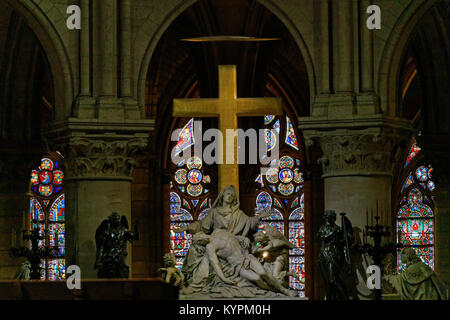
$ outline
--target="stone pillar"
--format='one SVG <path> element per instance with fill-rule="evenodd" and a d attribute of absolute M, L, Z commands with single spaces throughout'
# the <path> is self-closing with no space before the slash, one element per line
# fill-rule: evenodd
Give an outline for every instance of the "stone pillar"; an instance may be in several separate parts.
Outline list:
<path fill-rule="evenodd" d="M 361 64 L 364 68 L 361 68 L 361 92 L 373 92 L 374 88 L 374 84 L 373 47 L 373 30 L 368 29 L 365 24 L 367 17 L 366 9 L 371 5 L 371 0 L 362 0 L 361 3 L 359 15 L 360 15 L 361 35 Z"/>
<path fill-rule="evenodd" d="M 354 235 L 357 243 L 361 244 L 363 236 L 362 232 L 367 224 L 367 211 L 370 225 L 371 215 L 375 216 L 377 208 L 383 224 L 391 227 L 391 204 L 392 164 L 397 160 L 392 157 L 401 140 L 408 140 L 407 123 L 400 119 L 394 123 L 393 119 L 387 119 L 380 116 L 377 121 L 371 121 L 360 119 L 347 123 L 341 122 L 338 127 L 331 127 L 328 121 L 321 122 L 310 118 L 303 118 L 299 122 L 308 146 L 318 142 L 324 154 L 317 161 L 322 165 L 324 189 L 324 210 L 335 210 L 338 216 L 337 223 L 340 224 L 340 213 L 344 211 L 352 223 Z M 372 292 L 366 287 L 366 267 L 371 264 L 371 260 L 366 255 L 353 257 L 358 281 L 357 290 L 360 299 L 370 299 Z M 364 121 L 366 126 L 361 126 Z"/>
<path fill-rule="evenodd" d="M 319 31 L 321 36 L 320 47 L 320 61 L 323 61 L 320 65 L 320 94 L 329 94 L 331 90 L 330 85 L 331 84 L 330 77 L 330 55 L 329 48 L 331 35 L 329 31 L 330 29 L 329 23 L 330 19 L 329 14 L 329 3 L 326 1 L 321 1 L 317 3 L 319 14 Z"/>
<path fill-rule="evenodd" d="M 375 92 L 374 85 L 374 30 L 370 30 L 365 26 L 367 17 L 366 8 L 371 5 L 372 0 L 362 0 L 360 3 L 358 16 L 360 20 L 359 23 L 360 29 L 359 40 L 359 44 L 356 51 L 358 52 L 359 60 L 358 66 L 359 76 L 358 74 L 359 83 L 358 84 L 359 88 L 357 96 L 357 108 L 356 113 L 363 115 L 382 113 L 378 102 L 379 98 Z"/>
<path fill-rule="evenodd" d="M 90 79 L 91 74 L 90 70 L 91 66 L 90 59 L 91 59 L 90 52 L 90 25 L 89 21 L 90 13 L 90 5 L 89 0 L 81 0 L 81 10 L 82 14 L 81 19 L 81 29 L 79 33 L 80 47 L 79 53 L 80 57 L 80 96 L 91 96 Z"/>
<path fill-rule="evenodd" d="M 354 92 L 354 71 L 353 38 L 353 23 L 354 23 L 352 11 L 352 0 L 343 0 L 341 1 L 333 1 L 332 7 L 334 15 L 333 18 L 333 24 L 335 29 L 334 40 L 335 57 L 333 66 L 335 79 L 335 88 L 336 92 L 346 93 L 350 93 Z"/>
<path fill-rule="evenodd" d="M 81 118 L 93 118 L 95 115 L 95 100 L 92 96 L 91 85 L 91 52 L 90 48 L 91 36 L 91 26 L 90 21 L 91 9 L 90 0 L 81 0 L 80 3 L 82 15 L 81 16 L 81 29 L 79 32 L 79 65 L 80 91 L 75 103 L 74 115 Z"/>
<path fill-rule="evenodd" d="M 116 3 L 112 0 L 106 0 L 99 2 L 97 9 L 100 20 L 98 24 L 98 35 L 100 50 L 98 53 L 99 56 L 98 61 L 98 75 L 100 79 L 99 84 L 99 96 L 104 98 L 111 97 L 116 97 L 117 91 L 117 74 L 116 70 L 117 52 L 116 48 L 117 42 L 117 29 L 116 25 L 117 21 Z"/>
<path fill-rule="evenodd" d="M 131 42 L 132 38 L 131 21 L 131 4 L 130 0 L 122 0 L 120 8 L 120 70 L 120 97 L 131 97 L 131 83 L 132 77 L 131 66 L 132 62 L 131 53 Z"/>
<path fill-rule="evenodd" d="M 82 278 L 97 278 L 97 272 L 94 268 L 96 253 L 95 232 L 100 223 L 114 211 L 126 216 L 130 227 L 132 226 L 131 211 L 131 187 L 132 173 L 135 163 L 134 159 L 137 152 L 145 148 L 148 141 L 149 132 L 152 127 L 148 121 L 120 126 L 111 124 L 96 125 L 92 124 L 88 126 L 79 120 L 72 119 L 71 124 L 64 128 L 55 129 L 54 134 L 59 137 L 54 143 L 60 146 L 61 151 L 64 156 L 63 165 L 65 176 L 64 181 L 66 196 L 66 254 L 67 265 L 75 264 L 81 267 Z M 126 262 L 130 269 L 131 277 L 131 245 L 127 245 L 128 256 Z"/>

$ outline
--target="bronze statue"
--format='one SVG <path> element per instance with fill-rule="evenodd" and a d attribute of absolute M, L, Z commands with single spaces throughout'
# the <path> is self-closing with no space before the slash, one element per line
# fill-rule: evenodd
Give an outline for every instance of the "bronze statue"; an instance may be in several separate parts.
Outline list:
<path fill-rule="evenodd" d="M 322 243 L 321 249 L 319 255 L 319 265 L 325 283 L 326 295 L 326 300 L 349 300 L 349 294 L 344 281 L 344 275 L 350 272 L 351 268 L 350 254 L 349 249 L 352 243 L 352 227 L 350 221 L 342 213 L 342 228 L 335 223 L 336 219 L 336 213 L 332 210 L 327 210 L 324 214 L 324 223 L 319 230 L 318 236 Z"/>
<path fill-rule="evenodd" d="M 128 241 L 139 240 L 138 226 L 137 221 L 134 226 L 134 232 L 128 230 L 128 222 L 125 216 L 121 216 L 114 211 L 108 218 L 103 221 L 97 229 L 95 234 L 97 250 L 96 255 L 95 269 L 98 269 L 98 278 L 129 278 L 129 268 L 125 263 L 125 261 L 127 254 L 126 246 Z"/>

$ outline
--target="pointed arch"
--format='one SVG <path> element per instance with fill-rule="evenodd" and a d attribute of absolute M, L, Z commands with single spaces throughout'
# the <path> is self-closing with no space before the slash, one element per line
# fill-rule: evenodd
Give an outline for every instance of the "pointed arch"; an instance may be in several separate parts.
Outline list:
<path fill-rule="evenodd" d="M 42 9 L 35 1 L 21 0 L 5 0 L 8 4 L 22 15 L 39 40 L 48 59 L 53 79 L 55 96 L 55 120 L 62 120 L 71 115 L 72 109 L 72 104 L 74 96 L 74 76 L 66 46 L 57 28 Z M 65 24 L 61 22 L 64 27 L 65 29 Z"/>
<path fill-rule="evenodd" d="M 153 55 L 159 42 L 174 20 L 190 7 L 195 4 L 199 0 L 188 0 L 186 1 L 179 1 L 174 5 L 172 10 L 168 13 L 148 43 L 138 66 L 138 75 L 137 98 L 140 105 L 145 106 L 145 92 L 147 75 Z M 287 14 L 283 9 L 276 5 L 274 1 L 270 0 L 256 0 L 279 19 L 287 29 L 294 40 L 302 56 L 306 66 L 309 85 L 310 96 L 313 97 L 316 93 L 316 80 L 314 65 L 312 58 L 312 49 L 308 47 L 307 43 L 295 24 L 290 20 Z"/>

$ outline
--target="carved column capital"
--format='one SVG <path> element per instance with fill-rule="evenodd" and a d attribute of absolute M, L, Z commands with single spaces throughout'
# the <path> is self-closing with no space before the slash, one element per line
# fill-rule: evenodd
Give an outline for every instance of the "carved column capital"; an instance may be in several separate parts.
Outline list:
<path fill-rule="evenodd" d="M 62 162 L 65 175 L 65 180 L 75 180 L 79 179 L 88 180 L 132 180 L 132 171 L 136 164 L 136 160 L 141 152 L 142 153 L 149 143 L 149 133 L 154 127 L 154 121 L 140 121 L 127 124 L 105 123 L 87 123 L 75 119 L 69 124 L 65 124 L 55 128 L 52 132 L 54 138 L 52 142 L 55 150 L 60 150 L 64 158 Z"/>
<path fill-rule="evenodd" d="M 141 138 L 131 137 L 128 139 L 118 140 L 89 138 L 85 137 L 73 137 L 68 142 L 63 145 L 64 154 L 66 155 L 64 161 L 64 168 L 66 179 L 102 179 L 131 180 L 132 170 L 136 163 L 134 158 L 137 152 L 144 149 L 147 144 L 147 138 Z"/>
<path fill-rule="evenodd" d="M 307 146 L 312 146 L 315 142 L 319 145 L 322 151 L 322 155 L 317 161 L 322 165 L 323 177 L 346 176 L 351 176 L 392 175 L 393 165 L 395 162 L 396 151 L 399 146 L 407 142 L 412 133 L 408 128 L 403 128 L 400 126 L 394 126 L 389 123 L 383 123 L 382 118 L 380 122 L 373 122 L 369 125 L 354 126 L 359 122 L 355 121 L 341 122 L 336 126 L 332 123 L 324 121 L 314 128 L 303 123 L 303 132 Z"/>

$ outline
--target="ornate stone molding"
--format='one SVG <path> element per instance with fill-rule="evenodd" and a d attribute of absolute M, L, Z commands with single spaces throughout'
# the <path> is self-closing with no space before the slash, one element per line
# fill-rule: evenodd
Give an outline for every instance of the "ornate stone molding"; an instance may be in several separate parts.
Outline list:
<path fill-rule="evenodd" d="M 351 176 L 392 175 L 393 165 L 396 160 L 396 150 L 402 143 L 406 143 L 411 135 L 410 129 L 398 125 L 394 127 L 392 124 L 381 121 L 377 122 L 368 118 L 364 119 L 358 118 L 351 121 L 339 120 L 339 122 L 321 121 L 314 119 L 308 122 L 303 119 L 299 121 L 301 127 L 306 141 L 306 146 L 312 146 L 315 142 L 319 145 L 322 151 L 322 156 L 317 160 L 322 166 L 323 173 L 322 177 L 347 176 Z"/>
<path fill-rule="evenodd" d="M 66 154 L 63 164 L 65 175 L 65 179 L 110 179 L 131 180 L 132 171 L 136 163 L 134 158 L 137 152 L 144 149 L 147 145 L 147 138 L 132 138 L 125 140 L 114 140 L 113 136 L 103 140 L 95 139 L 91 139 L 84 137 L 75 137 L 63 146 L 64 154 Z"/>
<path fill-rule="evenodd" d="M 80 119 L 71 118 L 68 122 L 55 127 L 48 133 L 53 136 L 52 143 L 54 150 L 60 150 L 64 158 L 62 162 L 66 181 L 80 179 L 87 180 L 132 180 L 132 170 L 136 165 L 136 160 L 148 145 L 150 131 L 154 130 L 154 120 L 128 120 L 121 122 L 99 122 L 98 120 Z"/>
<path fill-rule="evenodd" d="M 392 169 L 391 154 L 394 144 L 391 138 L 387 136 L 380 136 L 372 134 L 356 132 L 352 134 L 336 135 L 325 135 L 320 137 L 320 143 L 324 154 L 317 160 L 322 166 L 323 172 L 323 176 L 352 175 L 371 175 L 375 174 L 382 175 L 390 175 Z"/>

